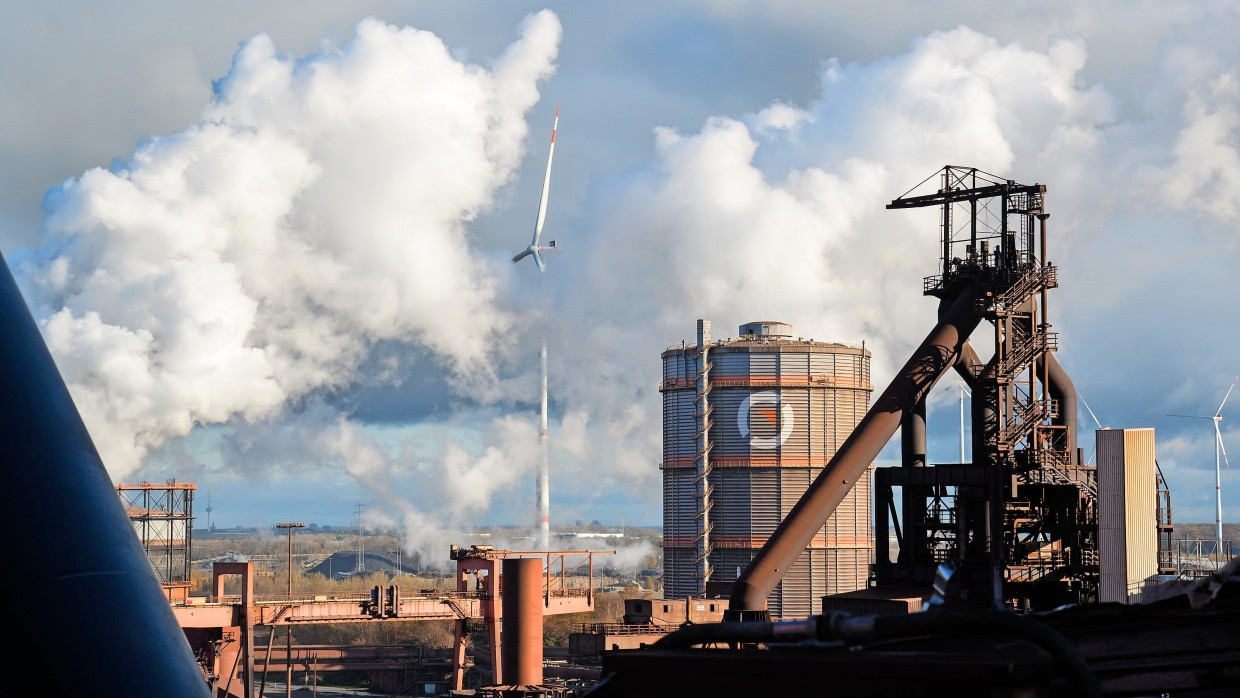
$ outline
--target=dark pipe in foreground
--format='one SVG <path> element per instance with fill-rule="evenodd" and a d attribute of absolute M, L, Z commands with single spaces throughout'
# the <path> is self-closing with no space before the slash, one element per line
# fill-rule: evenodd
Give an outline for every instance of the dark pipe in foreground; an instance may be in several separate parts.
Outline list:
<path fill-rule="evenodd" d="M 916 638 L 975 638 L 990 635 L 1029 642 L 1048 653 L 1060 666 L 1072 684 L 1073 696 L 1102 696 L 1101 687 L 1097 678 L 1077 648 L 1062 635 L 1035 617 L 1018 615 L 1009 611 L 961 611 L 944 609 L 904 615 L 858 616 L 841 612 L 835 612 L 802 620 L 771 622 L 730 622 L 690 625 L 669 634 L 651 645 L 655 650 L 704 645 L 720 645 L 814 641 L 841 641 L 851 645 Z"/>
<path fill-rule="evenodd" d="M 904 412 L 913 408 L 956 361 L 962 345 L 980 322 L 974 308 L 979 289 L 969 282 L 963 286 L 949 305 L 941 306 L 938 323 L 902 368 L 733 585 L 727 618 L 738 620 L 761 619 L 770 615 L 766 609 L 767 598 L 862 474 L 898 429 Z"/>
<path fill-rule="evenodd" d="M 0 493 L 0 521 L 9 565 L 0 576 L 7 635 L 12 639 L 6 658 L 9 669 L 0 678 L 0 695 L 26 695 L 32 680 L 37 681 L 37 693 L 46 696 L 125 696 L 129 698 L 208 697 L 208 686 L 90 437 L 6 263 L 0 257 L 0 323 L 5 336 L 0 348 L 0 458 L 6 472 Z"/>

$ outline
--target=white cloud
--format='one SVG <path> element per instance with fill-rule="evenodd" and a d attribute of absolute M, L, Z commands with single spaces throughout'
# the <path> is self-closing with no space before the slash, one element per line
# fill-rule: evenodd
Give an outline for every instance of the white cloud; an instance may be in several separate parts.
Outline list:
<path fill-rule="evenodd" d="M 429 347 L 448 372 L 486 373 L 496 337 L 511 328 L 512 312 L 496 295 L 500 277 L 492 264 L 471 248 L 467 225 L 514 175 L 526 133 L 523 115 L 538 99 L 538 84 L 552 74 L 561 29 L 555 16 L 543 11 L 522 24 L 522 36 L 489 69 L 456 61 L 441 40 L 429 33 L 365 19 L 351 42 L 299 60 L 280 54 L 265 34 L 244 43 L 200 125 L 144 143 L 122 169 L 88 171 L 49 194 L 44 246 L 19 264 L 68 384 L 114 478 L 137 470 L 145 452 L 200 425 L 275 417 L 286 404 L 318 390 L 349 386 L 371 346 L 386 339 Z"/>
<path fill-rule="evenodd" d="M 198 424 L 228 422 L 237 439 L 228 467 L 335 468 L 378 483 L 417 479 L 441 495 L 451 481 L 479 496 L 458 510 L 489 517 L 508 501 L 533 502 L 533 483 L 493 469 L 532 444 L 537 394 L 533 348 L 544 327 L 551 345 L 553 520 L 612 498 L 639 498 L 654 517 L 659 502 L 658 352 L 691 336 L 696 317 L 711 317 L 720 336 L 757 317 L 789 320 L 804 337 L 866 343 L 875 353 L 875 383 L 879 388 L 933 321 L 933 303 L 921 296 L 918 278 L 935 272 L 937 230 L 930 212 L 886 212 L 883 205 L 946 163 L 1048 184 L 1054 252 L 1062 285 L 1051 298 L 1065 363 L 1104 421 L 1152 419 L 1194 399 L 1192 387 L 1231 379 L 1235 249 L 1204 242 L 1234 239 L 1236 160 L 1235 19 L 1226 3 L 1146 3 L 1139 13 L 1117 3 L 990 8 L 981 16 L 967 3 L 900 3 L 880 16 L 863 7 L 686 2 L 628 6 L 602 14 L 556 4 L 567 31 L 561 57 L 557 18 L 540 12 L 496 61 L 470 65 L 441 36 L 492 47 L 508 43 L 517 11 L 494 5 L 486 13 L 380 8 L 437 34 L 370 20 L 356 25 L 356 39 L 300 59 L 282 53 L 354 24 L 284 27 L 246 42 L 200 123 L 144 142 L 126 164 L 84 173 L 49 193 L 42 249 L 12 259 L 115 476 L 131 472 L 144 452 Z M 378 427 L 314 412 L 345 404 L 354 391 L 414 372 L 434 372 L 435 404 L 452 403 L 419 426 L 425 440 L 402 450 L 377 438 Z M 542 276 L 507 262 L 527 237 L 541 180 L 550 110 L 565 103 L 547 226 L 565 249 Z M 375 492 L 396 519 L 417 528 L 459 505 Z M 170 122 L 144 119 L 153 99 L 139 94 L 131 114 L 102 113 L 89 138 L 120 148 L 104 121 L 157 131 Z M 352 428 L 353 465 L 305 447 L 319 435 Z M 1214 465 L 1210 449 L 1194 437 L 1178 472 Z M 61 125 L 47 131 L 85 153 L 78 127 Z M 70 108 L 94 115 L 118 98 L 108 93 Z M 169 67 L 156 92 L 187 80 Z M 125 96 L 146 89 L 140 80 L 115 90 Z M 497 405 L 520 418 L 496 423 Z"/>
<path fill-rule="evenodd" d="M 1163 192 L 1168 205 L 1178 208 L 1189 208 L 1212 216 L 1233 227 L 1240 219 L 1240 138 L 1236 132 L 1240 127 L 1240 82 L 1235 73 L 1227 72 L 1212 79 L 1203 89 L 1190 91 L 1184 109 L 1184 124 L 1173 146 L 1174 161 L 1163 175 Z"/>

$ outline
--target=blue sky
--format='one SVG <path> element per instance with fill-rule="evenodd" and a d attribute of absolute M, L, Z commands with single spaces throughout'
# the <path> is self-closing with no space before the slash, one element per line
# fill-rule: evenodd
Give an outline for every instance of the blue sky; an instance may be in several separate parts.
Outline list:
<path fill-rule="evenodd" d="M 401 526 L 414 538 L 439 527 L 530 521 L 533 508 L 538 341 L 546 334 L 551 360 L 552 522 L 660 520 L 658 352 L 693 336 L 695 319 L 709 317 L 720 336 L 755 318 L 780 318 L 808 337 L 868 345 L 879 390 L 933 323 L 934 304 L 921 295 L 921 277 L 935 273 L 936 228 L 926 212 L 891 212 L 882 207 L 944 164 L 969 165 L 1048 188 L 1052 259 L 1061 269 L 1050 303 L 1063 364 L 1104 426 L 1154 428 L 1178 521 L 1213 522 L 1215 440 L 1210 422 L 1167 414 L 1212 415 L 1240 369 L 1236 269 L 1240 206 L 1238 14 L 1232 3 L 1052 3 L 896 2 L 880 15 L 853 3 L 627 2 L 623 3 L 225 2 L 194 8 L 153 2 L 32 4 L 5 10 L 0 180 L 0 249 L 16 273 L 115 481 L 188 479 L 210 494 L 217 525 L 265 525 L 287 519 L 347 524 L 361 501 L 375 523 Z M 543 272 L 509 263 L 532 232 L 555 107 L 562 107 L 546 230 L 564 249 Z M 945 384 L 930 407 L 931 460 L 955 460 L 958 448 L 957 394 Z M 1224 469 L 1224 520 L 1240 516 L 1240 478 Z M 1225 444 L 1240 444 L 1235 395 L 1222 413 Z M 1091 456 L 1092 430 L 1080 435 Z"/>

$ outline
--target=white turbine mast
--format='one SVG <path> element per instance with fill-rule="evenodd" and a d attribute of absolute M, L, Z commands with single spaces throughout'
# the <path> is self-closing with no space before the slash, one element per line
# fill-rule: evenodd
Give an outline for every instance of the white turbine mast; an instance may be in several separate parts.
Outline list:
<path fill-rule="evenodd" d="M 1221 551 L 1223 538 L 1222 529 L 1221 472 L 1223 463 L 1230 467 L 1229 461 L 1224 447 L 1219 424 L 1222 420 L 1222 410 L 1240 378 L 1240 375 L 1237 375 L 1214 414 L 1209 416 L 1203 415 L 1170 415 L 1177 417 L 1185 417 L 1207 419 L 1212 421 L 1215 433 L 1216 467 L 1216 541 Z"/>
<path fill-rule="evenodd" d="M 966 395 L 970 398 L 972 397 L 971 392 L 964 381 L 958 382 L 959 394 L 959 411 L 960 433 L 960 463 L 966 463 L 966 441 L 965 418 L 965 405 Z"/>
<path fill-rule="evenodd" d="M 540 349 L 540 381 L 541 391 L 539 435 L 541 458 L 537 475 L 536 510 L 535 514 L 536 534 L 536 545 L 538 550 L 549 550 L 549 459 L 548 436 L 548 386 L 546 337 L 544 332 Z M 515 263 L 528 256 L 532 257 L 540 273 L 546 270 L 541 252 L 559 252 L 553 239 L 547 246 L 540 246 L 539 242 L 544 224 L 559 115 L 559 109 L 557 105 L 553 126 L 547 163 L 533 237 L 530 245 L 511 259 Z"/>
<path fill-rule="evenodd" d="M 955 387 L 958 392 L 959 408 L 959 433 L 960 463 L 966 463 L 966 451 L 967 435 L 965 421 L 966 410 L 965 408 L 966 398 L 971 398 L 972 394 L 966 382 L 961 379 Z M 936 395 L 945 393 L 953 388 L 953 386 L 945 386 L 938 391 Z"/>

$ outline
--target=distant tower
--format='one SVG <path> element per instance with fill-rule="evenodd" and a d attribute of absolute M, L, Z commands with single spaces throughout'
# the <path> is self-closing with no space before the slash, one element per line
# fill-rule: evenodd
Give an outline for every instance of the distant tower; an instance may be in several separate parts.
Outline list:
<path fill-rule="evenodd" d="M 703 595 L 713 583 L 730 584 L 744 568 L 868 410 L 871 392 L 869 351 L 862 347 L 793 338 L 791 325 L 772 321 L 742 324 L 738 338 L 711 341 L 709 321 L 698 323 L 698 344 L 668 348 L 663 354 L 664 591 L 666 599 Z M 772 594 L 768 605 L 774 617 L 801 617 L 821 612 L 821 596 L 865 588 L 874 547 L 870 477 L 868 469 Z"/>
<path fill-rule="evenodd" d="M 364 533 L 362 525 L 362 513 L 365 507 L 361 502 L 356 506 L 355 521 L 355 525 L 358 544 L 356 564 L 356 572 L 360 574 L 365 572 L 365 544 Z"/>

